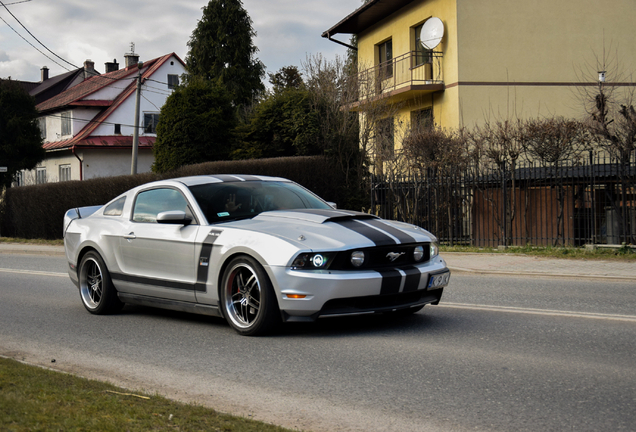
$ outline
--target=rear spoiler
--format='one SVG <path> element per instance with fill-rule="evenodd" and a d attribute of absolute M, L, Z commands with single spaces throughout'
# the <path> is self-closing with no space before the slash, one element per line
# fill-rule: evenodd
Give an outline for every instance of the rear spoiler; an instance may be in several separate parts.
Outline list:
<path fill-rule="evenodd" d="M 86 218 L 99 210 L 104 206 L 92 206 L 88 207 L 84 207 L 74 208 L 67 211 L 64 217 L 63 228 L 63 236 L 65 236 L 67 230 L 73 220 L 77 219 Z"/>

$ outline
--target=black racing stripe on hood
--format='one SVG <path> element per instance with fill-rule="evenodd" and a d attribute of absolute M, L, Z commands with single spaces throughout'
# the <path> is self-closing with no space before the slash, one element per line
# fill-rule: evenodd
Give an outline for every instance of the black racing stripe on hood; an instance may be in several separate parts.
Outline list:
<path fill-rule="evenodd" d="M 392 226 L 379 219 L 370 219 L 364 222 L 382 230 L 397 238 L 402 244 L 409 243 L 415 243 L 417 240 L 403 231 Z"/>
<path fill-rule="evenodd" d="M 331 222 L 338 224 L 359 234 L 369 239 L 377 246 L 382 246 L 397 245 L 396 241 L 391 237 L 371 227 L 353 219 L 346 219 L 344 220 L 332 220 Z"/>
<path fill-rule="evenodd" d="M 290 211 L 307 214 L 310 214 L 327 217 L 327 218 L 360 217 L 360 218 L 367 217 L 375 218 L 375 216 L 370 216 L 364 213 L 349 211 L 333 209 L 295 209 Z"/>

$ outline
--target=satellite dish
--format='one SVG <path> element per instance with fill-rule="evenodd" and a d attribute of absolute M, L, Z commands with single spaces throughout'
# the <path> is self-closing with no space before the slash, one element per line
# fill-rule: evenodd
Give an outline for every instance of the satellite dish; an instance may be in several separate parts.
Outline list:
<path fill-rule="evenodd" d="M 442 39 L 444 35 L 444 27 L 443 23 L 440 18 L 432 17 L 425 22 L 422 27 L 420 35 L 420 41 L 424 48 L 431 50 L 438 46 Z"/>

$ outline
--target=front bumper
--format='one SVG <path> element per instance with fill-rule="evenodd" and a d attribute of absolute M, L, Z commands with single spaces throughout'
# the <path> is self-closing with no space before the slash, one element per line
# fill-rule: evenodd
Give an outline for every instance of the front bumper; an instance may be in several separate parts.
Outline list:
<path fill-rule="evenodd" d="M 300 270 L 293 270 L 287 267 L 269 267 L 284 321 L 312 321 L 320 317 L 354 315 L 393 311 L 428 304 L 438 304 L 444 287 L 448 283 L 449 277 L 440 278 L 439 275 L 450 274 L 446 264 L 442 258 L 438 256 L 425 263 L 408 267 L 358 271 Z M 428 288 L 432 276 L 438 276 L 433 278 L 432 286 Z"/>

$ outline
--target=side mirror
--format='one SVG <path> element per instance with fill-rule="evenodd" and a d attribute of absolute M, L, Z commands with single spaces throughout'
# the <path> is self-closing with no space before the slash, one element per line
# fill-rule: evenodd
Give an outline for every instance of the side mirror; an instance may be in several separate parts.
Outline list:
<path fill-rule="evenodd" d="M 157 223 L 162 224 L 188 225 L 194 220 L 183 211 L 176 211 L 168 211 L 162 212 L 157 215 Z"/>
<path fill-rule="evenodd" d="M 337 209 L 338 208 L 336 203 L 334 202 L 328 202 L 326 203 L 334 209 Z"/>

